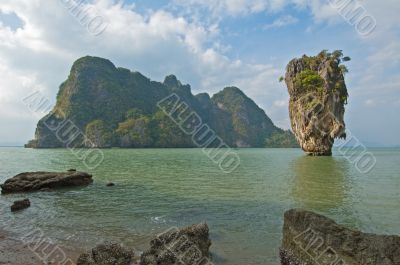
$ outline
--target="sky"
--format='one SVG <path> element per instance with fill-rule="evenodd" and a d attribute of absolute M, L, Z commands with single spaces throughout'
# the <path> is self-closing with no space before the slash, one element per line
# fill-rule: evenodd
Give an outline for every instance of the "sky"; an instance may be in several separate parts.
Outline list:
<path fill-rule="evenodd" d="M 122 1 L 100 0 L 0 0 L 0 145 L 21 145 L 33 138 L 37 122 L 44 114 L 31 111 L 23 99 L 38 91 L 53 104 L 60 84 L 68 77 L 70 68 L 75 60 L 86 55 L 99 56 L 109 59 L 117 66 L 140 72 L 155 81 L 162 81 L 168 74 L 175 74 L 181 82 L 191 84 L 193 94 L 202 92 L 215 93 L 227 86 L 237 86 L 256 102 L 279 127 L 289 130 L 288 105 L 288 95 L 285 84 L 278 81 L 289 61 L 304 54 L 315 55 L 324 49 L 333 50 L 339 49 L 353 60 L 347 63 L 350 72 L 345 77 L 350 96 L 346 110 L 345 119 L 348 131 L 365 145 L 400 146 L 400 2 L 396 0 L 169 0 L 128 0 Z"/>

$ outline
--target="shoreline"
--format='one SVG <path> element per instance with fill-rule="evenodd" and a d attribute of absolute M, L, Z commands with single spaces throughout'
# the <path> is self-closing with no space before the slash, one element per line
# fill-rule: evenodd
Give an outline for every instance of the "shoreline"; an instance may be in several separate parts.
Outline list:
<path fill-rule="evenodd" d="M 41 238 L 37 241 L 24 242 L 23 238 L 18 236 L 14 233 L 5 230 L 0 227 L 0 265 L 22 265 L 20 264 L 28 265 L 49 264 L 46 258 L 46 253 L 51 257 L 57 257 L 66 261 L 69 259 L 75 264 L 78 257 L 85 250 L 70 246 L 66 246 L 46 241 L 46 238 Z M 63 258 L 63 254 L 65 254 L 65 258 Z"/>

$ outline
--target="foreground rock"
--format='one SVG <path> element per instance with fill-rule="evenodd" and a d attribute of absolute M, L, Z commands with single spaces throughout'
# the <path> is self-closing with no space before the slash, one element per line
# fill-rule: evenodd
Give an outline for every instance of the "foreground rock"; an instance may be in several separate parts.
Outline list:
<path fill-rule="evenodd" d="M 146 251 L 139 257 L 134 255 L 134 251 L 123 247 L 119 244 L 113 243 L 106 243 L 97 246 L 89 252 L 83 254 L 78 258 L 77 265 L 129 265 L 133 264 L 144 265 L 206 265 L 212 264 L 209 260 L 209 248 L 211 244 L 209 237 L 209 229 L 207 224 L 203 223 L 181 229 L 173 228 L 158 235 L 150 243 L 150 249 Z"/>
<path fill-rule="evenodd" d="M 197 264 L 201 265 L 205 264 L 209 264 L 209 247 L 211 246 L 211 242 L 209 238 L 209 229 L 207 224 L 203 223 L 180 229 L 172 229 L 161 234 L 150 242 L 150 249 L 143 253 L 140 261 L 140 265 L 184 265 Z"/>
<path fill-rule="evenodd" d="M 285 213 L 283 233 L 283 240 L 281 250 L 281 265 L 320 265 L 324 264 L 345 265 L 396 265 L 400 264 L 400 236 L 395 236 L 368 234 L 346 228 L 323 216 L 307 211 L 294 209 Z"/>
<path fill-rule="evenodd" d="M 27 172 L 16 175 L 12 178 L 7 180 L 4 184 L 0 185 L 2 190 L 2 194 L 24 192 L 28 192 L 44 190 L 64 188 L 66 187 L 85 186 L 90 184 L 93 182 L 92 175 L 84 172 Z"/>
<path fill-rule="evenodd" d="M 342 51 L 337 51 L 330 53 L 323 51 L 318 56 L 310 57 L 305 55 L 301 58 L 290 61 L 287 67 L 285 79 L 290 97 L 289 104 L 289 113 L 291 122 L 291 126 L 297 140 L 304 151 L 310 155 L 331 155 L 331 151 L 335 138 L 346 138 L 345 130 L 344 115 L 345 109 L 344 107 L 347 102 L 348 94 L 344 79 L 344 75 L 347 70 L 341 63 L 351 59 L 348 57 L 343 57 Z"/>
<path fill-rule="evenodd" d="M 121 244 L 107 242 L 99 245 L 94 248 L 88 253 L 81 254 L 77 261 L 77 265 L 129 265 L 133 263 L 134 255 L 133 251 L 120 245 Z"/>
<path fill-rule="evenodd" d="M 29 199 L 25 199 L 23 200 L 15 201 L 11 207 L 10 207 L 12 212 L 13 212 L 25 209 L 29 207 L 30 207 L 30 201 Z"/>

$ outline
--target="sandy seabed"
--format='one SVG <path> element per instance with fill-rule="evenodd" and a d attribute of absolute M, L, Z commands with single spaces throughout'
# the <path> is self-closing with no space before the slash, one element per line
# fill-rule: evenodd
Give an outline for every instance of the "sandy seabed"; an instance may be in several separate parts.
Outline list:
<path fill-rule="evenodd" d="M 16 236 L 9 232 L 0 229 L 0 265 L 30 265 L 53 264 L 63 261 L 67 265 L 75 264 L 79 255 L 84 251 L 46 242 L 34 242 L 27 244 Z M 73 263 L 67 261 L 69 260 L 73 262 Z"/>

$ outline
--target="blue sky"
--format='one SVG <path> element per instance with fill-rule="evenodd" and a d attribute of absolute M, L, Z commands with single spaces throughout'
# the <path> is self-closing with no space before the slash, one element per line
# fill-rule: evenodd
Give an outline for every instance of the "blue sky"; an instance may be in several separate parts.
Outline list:
<path fill-rule="evenodd" d="M 289 128 L 288 109 L 288 96 L 284 84 L 278 82 L 278 77 L 285 74 L 285 67 L 289 60 L 304 54 L 313 55 L 324 49 L 340 49 L 353 60 L 347 64 L 350 72 L 346 77 L 350 98 L 345 117 L 349 132 L 365 144 L 399 145 L 400 110 L 400 5 L 397 0 L 348 0 L 348 8 L 361 7 L 365 16 L 371 16 L 376 22 L 376 28 L 367 36 L 362 36 L 355 26 L 346 21 L 341 10 L 334 6 L 339 0 L 227 0 L 120 1 L 105 0 L 83 1 L 81 5 L 74 0 L 56 0 L 43 6 L 44 0 L 22 0 L 10 1 L 0 0 L 0 119 L 2 126 L 0 133 L 0 144 L 22 144 L 32 138 L 37 121 L 44 113 L 33 113 L 23 104 L 22 99 L 37 90 L 54 102 L 59 84 L 66 78 L 73 61 L 82 56 L 93 55 L 108 58 L 117 65 L 141 72 L 154 80 L 162 80 L 167 74 L 174 74 L 185 83 L 191 84 L 193 93 L 205 92 L 214 93 L 229 85 L 238 86 L 261 106 L 276 124 L 285 129 Z M 99 35 L 92 34 L 85 23 L 69 8 L 74 5 L 88 11 L 88 18 L 100 16 L 107 28 Z"/>

